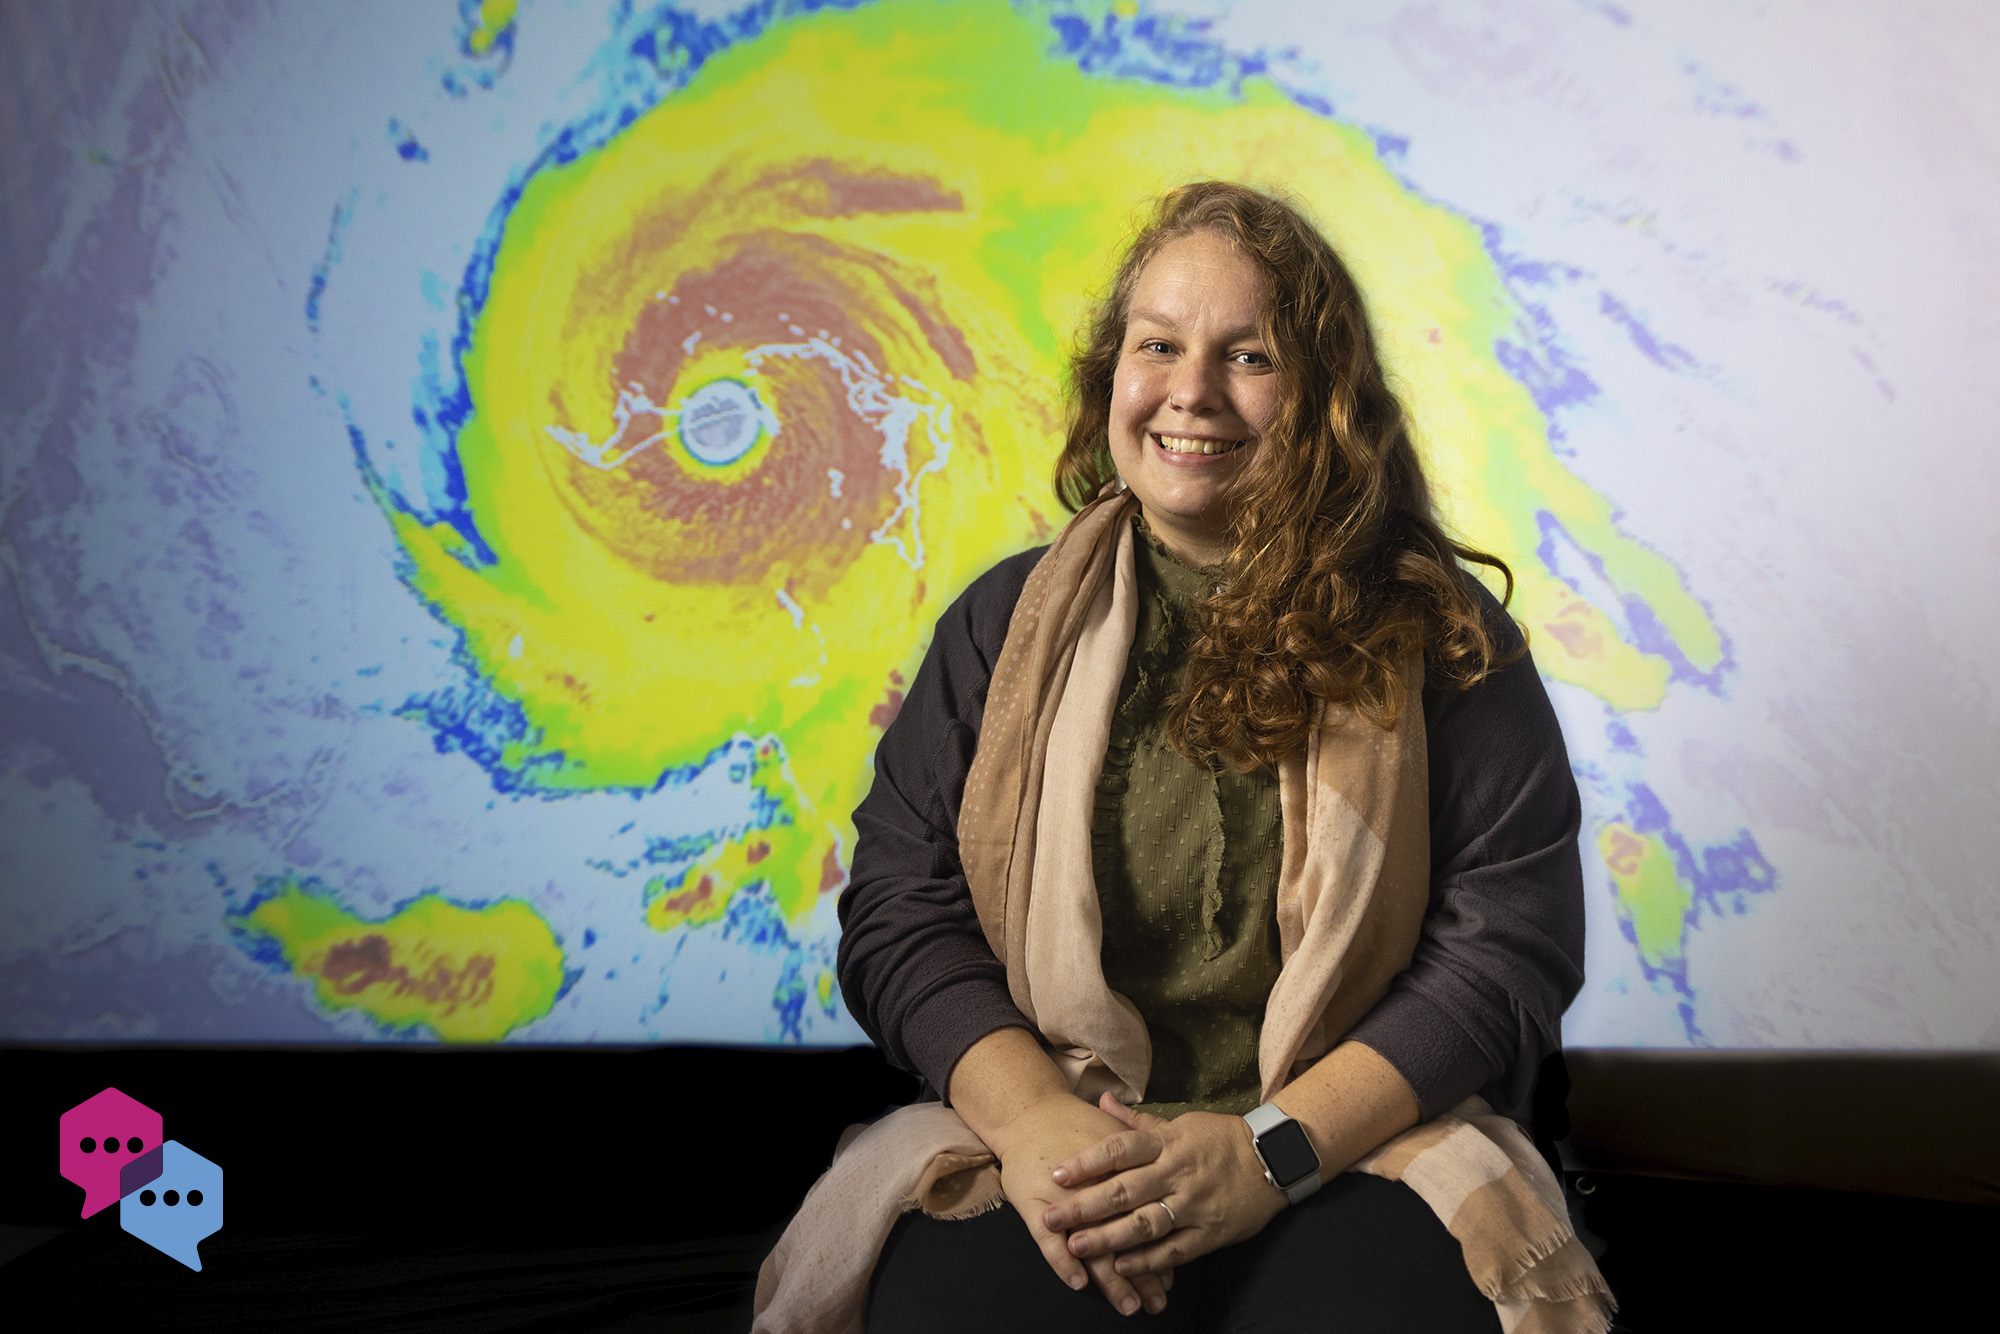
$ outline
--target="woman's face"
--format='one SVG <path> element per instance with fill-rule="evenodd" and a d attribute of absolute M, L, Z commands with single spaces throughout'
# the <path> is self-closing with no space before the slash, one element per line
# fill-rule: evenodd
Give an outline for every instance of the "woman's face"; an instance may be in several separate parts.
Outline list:
<path fill-rule="evenodd" d="M 1114 375 L 1109 430 L 1110 449 L 1116 469 L 1139 500 L 1150 528 L 1177 555 L 1200 566 L 1226 557 L 1229 514 L 1222 498 L 1277 414 L 1282 390 L 1258 328 L 1267 286 L 1262 272 L 1227 240 L 1215 233 L 1198 233 L 1169 242 L 1144 266 L 1134 287 L 1120 358 Z"/>

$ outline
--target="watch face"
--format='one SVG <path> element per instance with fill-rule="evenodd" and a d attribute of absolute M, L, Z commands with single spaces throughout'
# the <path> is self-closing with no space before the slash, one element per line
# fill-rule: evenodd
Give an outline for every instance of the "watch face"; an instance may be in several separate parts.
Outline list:
<path fill-rule="evenodd" d="M 1295 1120 L 1287 1120 L 1257 1138 L 1257 1145 L 1265 1164 L 1281 1188 L 1288 1188 L 1317 1171 L 1320 1163 L 1303 1128 Z"/>

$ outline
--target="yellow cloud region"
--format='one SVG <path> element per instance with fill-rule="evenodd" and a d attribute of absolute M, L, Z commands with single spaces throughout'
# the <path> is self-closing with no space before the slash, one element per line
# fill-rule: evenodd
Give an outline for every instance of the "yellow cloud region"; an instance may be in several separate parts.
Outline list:
<path fill-rule="evenodd" d="M 1637 832 L 1621 821 L 1612 821 L 1599 830 L 1598 851 L 1611 875 L 1619 917 L 1631 928 L 1640 957 L 1651 969 L 1671 971 L 1678 969 L 1684 953 L 1686 919 L 1693 902 L 1692 892 L 1678 876 L 1671 851 L 1657 838 Z"/>
<path fill-rule="evenodd" d="M 479 907 L 465 907 L 434 893 L 424 893 L 382 921 L 367 921 L 342 906 L 333 891 L 287 877 L 243 913 L 230 916 L 231 927 L 275 941 L 291 973 L 312 979 L 317 1002 L 330 1010 L 359 1010 L 389 1029 L 427 1028 L 445 1041 L 492 1042 L 549 1012 L 565 981 L 564 955 L 548 924 L 525 902 L 510 899 Z"/>

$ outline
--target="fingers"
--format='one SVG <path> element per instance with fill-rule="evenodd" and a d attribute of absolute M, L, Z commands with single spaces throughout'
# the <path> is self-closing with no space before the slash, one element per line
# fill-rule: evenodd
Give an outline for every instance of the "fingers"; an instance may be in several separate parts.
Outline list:
<path fill-rule="evenodd" d="M 1158 1159 L 1163 1146 L 1159 1136 L 1149 1129 L 1141 1128 L 1114 1134 L 1058 1163 L 1050 1175 L 1059 1186 L 1071 1187 L 1115 1173 L 1146 1165 Z"/>
<path fill-rule="evenodd" d="M 1155 1166 L 1149 1165 L 1116 1174 L 1105 1180 L 1049 1205 L 1042 1216 L 1043 1225 L 1055 1231 L 1069 1231 L 1114 1219 L 1122 1215 L 1149 1212 L 1157 1216 L 1153 1221 L 1164 1221 L 1163 1211 L 1144 1207 L 1166 1196 L 1172 1188 L 1172 1178 Z"/>
<path fill-rule="evenodd" d="M 1097 1227 L 1070 1230 L 1068 1245 L 1071 1254 L 1080 1257 L 1119 1253 L 1163 1239 L 1175 1229 L 1175 1222 L 1167 1210 L 1157 1200 L 1141 1205 Z"/>
<path fill-rule="evenodd" d="M 1166 1283 L 1157 1275 L 1148 1273 L 1129 1277 L 1135 1291 L 1140 1298 L 1144 1309 L 1150 1314 L 1157 1314 L 1166 1307 Z"/>
<path fill-rule="evenodd" d="M 1150 1293 L 1154 1304 L 1149 1308 L 1156 1312 L 1164 1303 L 1164 1293 L 1160 1288 L 1155 1275 L 1146 1273 L 1130 1278 L 1117 1272 L 1112 1256 L 1097 1256 L 1085 1263 L 1091 1278 L 1105 1297 L 1120 1314 L 1129 1316 L 1148 1306 L 1146 1293 Z M 1144 1285 L 1144 1292 L 1136 1285 Z"/>
<path fill-rule="evenodd" d="M 1074 1291 L 1093 1283 L 1116 1310 L 1127 1317 L 1143 1310 L 1156 1314 L 1165 1308 L 1167 1291 L 1172 1283 L 1171 1270 L 1162 1275 L 1149 1270 L 1129 1276 L 1119 1273 L 1109 1252 L 1081 1259 L 1067 1251 L 1065 1236 L 1030 1226 L 1031 1236 L 1056 1275 Z"/>
<path fill-rule="evenodd" d="M 1100 1096 L 1098 1107 L 1129 1128 L 1143 1130 L 1154 1130 L 1171 1123 L 1167 1120 L 1119 1101 L 1113 1093 L 1107 1091 Z"/>
<path fill-rule="evenodd" d="M 1116 1310 L 1129 1317 L 1142 1309 L 1155 1314 L 1164 1309 L 1171 1276 L 1164 1280 L 1153 1272 L 1143 1272 L 1129 1278 L 1116 1271 L 1111 1254 L 1102 1254 L 1083 1261 L 1067 1251 L 1063 1234 L 1030 1227 L 1031 1236 L 1056 1275 L 1074 1291 L 1094 1283 Z"/>
<path fill-rule="evenodd" d="M 1194 1250 L 1187 1241 L 1188 1233 L 1180 1232 L 1171 1237 L 1153 1244 L 1116 1255 L 1113 1266 L 1115 1271 L 1137 1284 L 1151 1278 L 1162 1282 L 1164 1287 L 1171 1287 L 1174 1266 L 1195 1257 L 1186 1251 Z"/>
<path fill-rule="evenodd" d="M 1042 1213 L 1042 1226 L 1053 1232 L 1070 1232 L 1127 1214 L 1154 1214 L 1153 1222 L 1167 1218 L 1163 1211 L 1145 1208 L 1174 1190 L 1174 1179 L 1154 1163 L 1114 1176 L 1051 1204 Z"/>
<path fill-rule="evenodd" d="M 1040 1251 L 1058 1277 L 1073 1290 L 1082 1290 L 1093 1276 L 1080 1259 L 1069 1253 L 1064 1235 L 1031 1228 L 1030 1232 Z M 1115 1272 L 1110 1276 L 1116 1278 Z"/>
<path fill-rule="evenodd" d="M 1129 1127 L 1137 1127 L 1143 1114 L 1119 1101 L 1112 1092 L 1107 1091 L 1100 1095 L 1098 1107 Z"/>

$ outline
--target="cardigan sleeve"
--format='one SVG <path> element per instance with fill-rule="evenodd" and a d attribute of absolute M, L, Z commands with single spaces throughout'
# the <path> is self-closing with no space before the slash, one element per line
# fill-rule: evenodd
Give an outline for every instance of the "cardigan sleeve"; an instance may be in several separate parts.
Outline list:
<path fill-rule="evenodd" d="M 1032 1027 L 1011 1000 L 1004 971 L 981 932 L 957 852 L 957 813 L 976 745 L 988 688 L 1020 590 L 1041 553 L 1039 549 L 1008 559 L 980 578 L 940 617 L 930 648 L 901 708 L 878 744 L 872 788 L 854 814 L 857 842 L 848 883 L 839 900 L 838 978 L 849 1010 L 893 1065 L 919 1074 L 929 1090 L 943 1096 L 958 1058 L 984 1035 L 1007 1026 Z"/>
<path fill-rule="evenodd" d="M 1544 1058 L 1560 1048 L 1560 1019 L 1583 983 L 1584 907 L 1579 849 L 1580 801 L 1557 719 L 1531 658 L 1525 655 L 1468 690 L 1433 685 L 1424 690 L 1431 822 L 1431 886 L 1428 912 L 1412 961 L 1379 1003 L 1346 1035 L 1373 1048 L 1399 1070 L 1417 1094 L 1426 1121 L 1477 1091 L 1502 1114 L 1529 1121 L 1535 1078 Z M 1488 611 L 1518 643 L 1518 632 L 1493 603 Z"/>

